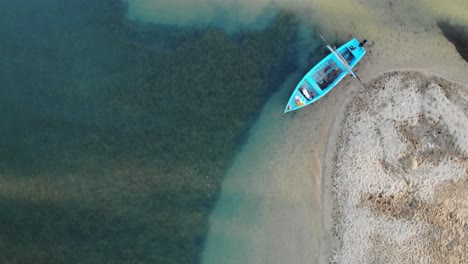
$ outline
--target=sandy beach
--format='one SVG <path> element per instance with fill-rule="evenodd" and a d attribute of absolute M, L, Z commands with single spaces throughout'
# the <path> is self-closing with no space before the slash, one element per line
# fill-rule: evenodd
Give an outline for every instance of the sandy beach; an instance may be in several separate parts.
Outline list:
<path fill-rule="evenodd" d="M 468 210 L 466 185 L 468 178 L 468 125 L 466 113 L 468 102 L 468 91 L 466 87 L 426 73 L 415 71 L 396 71 L 382 75 L 368 83 L 368 88 L 352 99 L 346 109 L 339 136 L 331 174 L 333 185 L 333 235 L 339 239 L 331 259 L 333 263 L 461 263 L 467 259 L 466 218 Z"/>
<path fill-rule="evenodd" d="M 467 152 L 466 119 L 468 91 L 467 64 L 437 29 L 416 33 L 400 31 L 398 40 L 385 39 L 386 43 L 396 41 L 391 45 L 371 46 L 366 62 L 359 69 L 362 75 L 367 76 L 366 89 L 352 83 L 354 92 L 343 105 L 335 121 L 326 150 L 322 191 L 324 237 L 318 263 L 464 263 L 467 258 L 466 222 L 462 220 L 468 210 L 466 192 L 468 173 Z M 358 128 L 361 120 L 366 120 L 368 126 Z"/>
<path fill-rule="evenodd" d="M 191 0 L 169 1 L 146 0 L 62 1 L 0 1 L 2 34 L 0 71 L 0 263 L 64 263 L 255 264 L 468 263 L 468 0 L 222 0 Z M 317 64 L 321 69 L 306 77 L 315 79 L 327 94 L 317 89 L 302 91 L 312 105 L 284 114 L 285 107 L 299 80 Z M 331 60 L 330 46 L 339 46 L 358 39 L 339 60 Z M 342 59 L 350 61 L 360 79 L 345 71 Z M 366 55 L 361 59 L 358 43 L 365 40 Z M 354 68 L 353 56 L 360 59 Z"/>
<path fill-rule="evenodd" d="M 446 39 L 436 23 L 444 20 L 463 25 L 468 25 L 468 6 L 465 0 L 436 1 L 432 0 L 399 1 L 345 0 L 237 1 L 224 3 L 209 0 L 200 2 L 185 1 L 182 8 L 180 3 L 159 5 L 157 1 L 130 1 L 129 17 L 141 17 L 151 21 L 171 24 L 214 23 L 229 31 L 240 25 L 269 20 L 262 12 L 272 6 L 295 12 L 301 20 L 301 34 L 298 41 L 304 50 L 297 62 L 304 62 L 313 51 L 316 25 L 330 42 L 347 40 L 352 37 L 368 40 L 367 53 L 354 69 L 365 82 L 365 87 L 349 76 L 323 98 L 312 105 L 288 115 L 282 113 L 286 101 L 300 76 L 291 76 L 264 106 L 254 126 L 250 129 L 247 142 L 237 154 L 223 178 L 220 197 L 210 216 L 209 229 L 201 259 L 201 263 L 384 263 L 458 261 L 463 243 L 459 223 L 454 223 L 443 240 L 435 230 L 445 229 L 443 218 L 463 219 L 464 213 L 456 210 L 467 206 L 460 201 L 446 196 L 466 188 L 466 155 L 463 151 L 466 129 L 466 104 L 462 96 L 468 89 L 468 63 L 462 59 L 452 43 Z M 446 214 L 430 215 L 422 211 L 436 212 L 441 210 L 435 204 L 445 201 L 454 201 L 444 207 L 454 209 Z M 216 11 L 220 6 L 229 10 L 221 20 Z M 167 15 L 165 10 L 181 10 L 179 15 Z M 442 136 L 430 136 L 430 131 L 440 131 Z M 432 249 L 428 244 L 435 241 L 438 246 Z M 437 154 L 427 156 L 426 150 Z M 374 131 L 380 131 L 376 141 Z M 357 127 L 357 122 L 368 122 Z M 444 251 L 450 243 L 450 252 Z M 443 110 L 451 108 L 452 114 Z M 380 206 L 389 203 L 390 207 Z"/>
<path fill-rule="evenodd" d="M 319 102 L 291 115 L 283 115 L 280 110 L 284 107 L 284 99 L 296 84 L 288 83 L 266 104 L 255 126 L 251 129 L 248 142 L 235 159 L 223 183 L 221 198 L 211 217 L 210 230 L 202 259 L 204 263 L 413 263 L 417 261 L 428 264 L 448 260 L 456 261 L 465 256 L 460 251 L 464 244 L 459 222 L 447 229 L 457 241 L 442 239 L 436 231 L 444 227 L 443 217 L 417 213 L 426 209 L 438 212 L 434 202 L 450 201 L 448 215 L 460 220 L 465 215 L 466 201 L 446 198 L 449 194 L 466 187 L 466 128 L 466 101 L 452 101 L 468 91 L 468 66 L 436 25 L 436 15 L 430 13 L 422 20 L 417 20 L 416 15 L 393 6 L 395 13 L 382 13 L 376 23 L 371 23 L 369 17 L 357 18 L 353 15 L 364 11 L 359 9 L 347 10 L 341 27 L 322 14 L 314 19 L 333 28 L 337 35 L 346 38 L 350 32 L 348 25 L 353 23 L 352 35 L 359 39 L 368 38 L 368 53 L 356 67 L 357 72 L 365 82 L 366 88 L 352 78 L 347 78 Z M 442 141 L 422 142 L 410 151 L 402 138 L 408 138 L 410 134 L 419 139 L 432 130 L 440 115 L 443 121 L 445 132 L 452 141 L 456 140 L 456 150 L 444 150 Z M 398 205 L 408 206 L 409 201 L 417 201 L 411 216 L 388 214 L 386 210 L 402 211 L 394 208 L 381 208 L 374 204 L 388 202 L 386 197 L 404 197 L 400 194 L 408 189 L 410 185 L 412 196 L 396 200 Z M 354 129 L 358 114 L 357 104 L 382 106 L 359 114 L 367 116 L 369 124 L 357 133 Z M 412 129 L 418 125 L 423 128 L 402 136 L 388 127 L 391 118 L 401 122 L 407 122 Z M 364 132 L 380 131 L 390 132 L 392 137 L 383 135 L 386 146 L 367 139 Z M 425 144 L 439 150 L 438 158 L 423 155 L 414 161 L 409 158 L 426 149 L 418 149 Z M 442 113 L 446 107 L 451 107 L 459 119 L 450 123 L 452 119 Z M 383 180 L 389 175 L 388 168 L 393 168 L 400 179 L 395 182 Z M 384 153 L 389 146 L 399 147 L 397 151 L 385 154 L 386 160 L 374 153 Z M 447 243 L 453 243 L 448 259 L 443 250 Z M 400 104 L 385 108 L 382 102 L 392 100 Z M 356 172 L 356 168 L 368 166 L 374 170 Z M 417 179 L 408 180 L 408 173 L 419 175 Z M 406 170 L 398 167 L 401 162 L 410 166 Z M 438 247 L 429 247 L 432 241 L 439 241 Z M 430 103 L 439 98 L 446 98 L 444 102 Z M 352 143 L 349 135 L 353 135 L 357 138 Z M 380 90 L 386 91 L 386 98 L 381 94 Z M 369 152 L 372 145 L 378 148 Z M 330 9 L 328 14 L 339 11 Z M 376 160 L 369 159 L 373 153 Z M 401 179 L 407 179 L 403 185 Z"/>

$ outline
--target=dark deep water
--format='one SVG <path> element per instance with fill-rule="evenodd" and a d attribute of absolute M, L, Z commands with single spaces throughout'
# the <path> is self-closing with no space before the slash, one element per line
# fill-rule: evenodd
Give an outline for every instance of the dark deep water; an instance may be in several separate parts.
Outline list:
<path fill-rule="evenodd" d="M 450 23 L 449 21 L 439 21 L 437 24 L 446 38 L 453 44 L 460 55 L 464 60 L 468 62 L 468 26 Z"/>
<path fill-rule="evenodd" d="M 233 38 L 216 29 L 173 28 L 155 25 L 142 27 L 125 20 L 125 8 L 120 1 L 49 0 L 39 1 L 0 1 L 1 55 L 0 74 L 0 263 L 197 263 L 207 230 L 207 218 L 219 191 L 220 180 L 239 140 L 270 93 L 294 67 L 292 43 L 296 34 L 297 22 L 291 14 L 280 14 L 265 31 L 237 33 Z"/>

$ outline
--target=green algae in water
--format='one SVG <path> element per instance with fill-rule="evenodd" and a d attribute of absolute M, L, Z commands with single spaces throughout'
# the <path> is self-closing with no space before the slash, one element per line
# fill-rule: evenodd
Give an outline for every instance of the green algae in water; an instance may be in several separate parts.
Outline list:
<path fill-rule="evenodd" d="M 197 263 L 208 227 L 208 215 L 218 194 L 221 177 L 236 148 L 236 143 L 268 96 L 281 79 L 268 77 L 285 75 L 290 68 L 291 45 L 296 33 L 296 20 L 291 14 L 280 14 L 271 26 L 262 31 L 240 33 L 235 39 L 216 29 L 181 29 L 169 36 L 173 41 L 154 47 L 137 38 L 136 26 L 125 20 L 125 8 L 119 1 L 65 1 L 47 0 L 40 3 L 21 1 L 0 3 L 0 9 L 9 11 L 1 17 L 2 43 L 0 106 L 2 114 L 0 118 L 0 207 L 2 214 L 0 225 L 0 263 Z"/>

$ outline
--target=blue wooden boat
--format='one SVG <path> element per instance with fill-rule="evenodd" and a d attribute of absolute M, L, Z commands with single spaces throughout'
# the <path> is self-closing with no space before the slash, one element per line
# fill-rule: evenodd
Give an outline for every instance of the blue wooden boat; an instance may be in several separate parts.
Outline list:
<path fill-rule="evenodd" d="M 360 80 L 358 76 L 351 70 L 367 52 L 363 47 L 366 42 L 366 40 L 360 43 L 354 38 L 337 49 L 332 48 L 328 44 L 327 48 L 332 52 L 323 59 L 308 72 L 297 85 L 288 101 L 285 109 L 285 113 L 299 109 L 313 103 L 325 95 L 341 81 L 348 73 Z"/>

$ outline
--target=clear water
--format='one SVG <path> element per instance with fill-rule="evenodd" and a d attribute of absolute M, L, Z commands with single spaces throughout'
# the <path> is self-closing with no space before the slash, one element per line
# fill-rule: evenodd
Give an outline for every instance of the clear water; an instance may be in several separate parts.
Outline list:
<path fill-rule="evenodd" d="M 265 203 L 275 192 L 286 193 L 295 186 L 283 181 L 281 186 L 273 186 L 268 175 L 282 175 L 280 168 L 287 165 L 268 163 L 281 152 L 278 143 L 288 136 L 283 127 L 290 122 L 280 115 L 290 87 L 319 56 L 310 56 L 320 44 L 307 27 L 297 25 L 286 16 L 277 18 L 278 7 L 289 9 L 301 18 L 300 23 L 318 23 L 329 39 L 340 40 L 348 37 L 350 26 L 356 36 L 372 35 L 377 42 L 402 22 L 407 23 L 406 30 L 429 28 L 437 20 L 448 18 L 458 23 L 467 23 L 468 4 L 463 0 L 439 1 L 417 1 L 412 3 L 341 0 L 306 3 L 291 0 L 288 4 L 274 4 L 270 1 L 182 1 L 175 5 L 168 1 L 60 1 L 56 0 L 32 1 L 0 1 L 1 55 L 0 70 L 0 263 L 210 263 L 258 263 L 279 261 L 268 257 L 272 248 L 279 247 L 264 234 L 273 230 L 265 228 L 271 220 L 265 208 L 284 208 L 283 200 Z M 311 219 L 312 225 L 318 225 L 318 214 L 302 214 L 299 208 L 288 212 L 299 219 Z M 308 193 L 294 193 L 296 201 L 311 199 Z M 291 43 L 295 29 L 300 35 Z M 306 229 L 307 220 L 297 225 Z M 313 259 L 316 253 L 303 253 Z M 306 243 L 311 240 L 298 235 Z M 262 106 L 270 99 L 262 113 Z"/>

